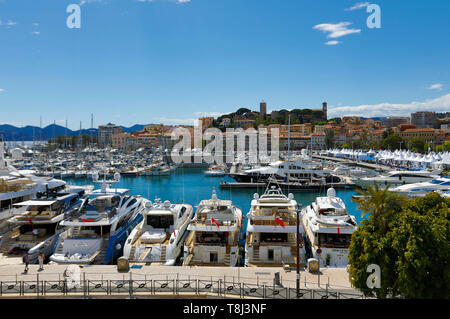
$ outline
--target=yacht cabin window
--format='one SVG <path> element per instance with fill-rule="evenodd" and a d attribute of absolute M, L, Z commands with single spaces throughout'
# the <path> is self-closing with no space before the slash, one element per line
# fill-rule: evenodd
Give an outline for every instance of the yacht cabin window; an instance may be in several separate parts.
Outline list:
<path fill-rule="evenodd" d="M 152 228 L 164 229 L 169 228 L 172 224 L 173 226 L 173 216 L 171 215 L 147 215 L 147 225 L 154 227 Z"/>

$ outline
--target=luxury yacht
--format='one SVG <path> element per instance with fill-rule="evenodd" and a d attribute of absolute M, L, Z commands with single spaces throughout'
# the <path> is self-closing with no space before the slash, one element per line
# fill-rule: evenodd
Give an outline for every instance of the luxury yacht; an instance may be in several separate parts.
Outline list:
<path fill-rule="evenodd" d="M 141 171 L 139 173 L 140 176 L 169 176 L 175 169 L 175 167 L 171 167 L 165 163 L 158 163 L 160 164 L 156 164 L 150 165 L 151 166 L 145 168 Z"/>
<path fill-rule="evenodd" d="M 122 254 L 124 245 L 129 233 L 143 220 L 142 212 L 145 208 L 145 200 L 139 196 L 131 196 L 128 189 L 111 188 L 110 185 L 120 180 L 120 174 L 116 173 L 113 181 L 103 180 L 101 189 L 93 190 L 83 202 L 80 208 L 68 219 L 62 221 L 60 225 L 70 228 L 59 235 L 55 251 L 49 260 L 62 264 L 113 264 Z M 98 181 L 98 176 L 94 175 L 94 181 Z"/>
<path fill-rule="evenodd" d="M 238 265 L 240 261 L 238 244 L 239 238 L 239 234 L 242 224 L 242 211 L 238 207 L 234 206 L 230 200 L 219 200 L 214 189 L 211 199 L 201 201 L 188 227 L 189 234 L 185 242 L 183 265 L 229 266 L 234 266 Z"/>
<path fill-rule="evenodd" d="M 279 161 L 271 163 L 269 165 L 242 171 L 239 173 L 230 173 L 229 176 L 239 182 L 264 182 L 270 178 L 279 180 L 301 182 L 301 181 L 308 182 L 318 179 L 322 180 L 322 179 L 330 174 L 332 170 L 322 168 L 321 164 L 300 158 L 294 161 Z"/>
<path fill-rule="evenodd" d="M 389 190 L 409 197 L 417 197 L 424 196 L 431 192 L 435 191 L 439 191 L 443 193 L 450 191 L 450 178 L 446 177 L 440 177 L 427 182 L 417 183 L 399 186 Z"/>
<path fill-rule="evenodd" d="M 339 267 L 348 265 L 348 250 L 350 243 L 352 233 L 357 229 L 357 225 L 355 217 L 349 214 L 342 199 L 336 196 L 335 188 L 328 188 L 326 197 L 317 197 L 316 201 L 302 209 L 302 223 L 306 234 L 306 238 L 313 257 L 318 259 L 321 266 L 329 265 Z"/>
<path fill-rule="evenodd" d="M 14 204 L 17 207 L 23 207 L 25 211 L 15 213 L 14 216 L 8 220 L 15 228 L 3 239 L 1 248 L 4 253 L 15 253 L 21 251 L 27 251 L 31 255 L 30 262 L 36 262 L 39 252 L 43 252 L 45 257 L 49 257 L 53 251 L 58 235 L 63 229 L 57 224 L 72 213 L 81 206 L 82 201 L 80 195 L 84 190 L 80 188 L 80 193 L 76 192 L 51 194 L 47 196 Z"/>
<path fill-rule="evenodd" d="M 391 171 L 385 174 L 382 174 L 374 177 L 356 178 L 351 179 L 353 183 L 362 188 L 366 188 L 368 184 L 369 185 L 373 186 L 375 182 L 381 188 L 385 188 L 389 183 L 392 187 L 400 185 L 430 181 L 438 176 L 442 172 L 438 170 L 434 171 L 423 170 L 421 171 Z"/>
<path fill-rule="evenodd" d="M 266 266 L 271 267 L 287 265 L 291 266 L 296 264 L 298 255 L 299 255 L 299 264 L 306 265 L 306 254 L 303 236 L 303 230 L 300 224 L 299 231 L 300 235 L 299 239 L 300 247 L 298 254 L 296 250 L 297 238 L 297 224 L 298 204 L 295 200 L 293 194 L 284 195 L 279 187 L 273 185 L 266 188 L 265 194 L 259 196 L 256 192 L 251 203 L 251 207 L 247 217 L 248 221 L 247 228 L 245 248 L 245 266 Z"/>
<path fill-rule="evenodd" d="M 203 173 L 207 176 L 214 177 L 220 176 L 224 176 L 225 174 L 225 168 L 221 165 L 212 165 Z"/>
<path fill-rule="evenodd" d="M 147 200 L 145 204 L 146 209 L 142 212 L 143 220 L 131 233 L 128 237 L 124 247 L 124 255 L 132 263 L 149 263 L 169 266 L 174 265 L 183 250 L 184 241 L 188 233 L 187 227 L 193 214 L 193 209 L 191 205 L 185 204 L 172 204 L 168 201 L 161 202 L 157 198 L 154 204 Z"/>
<path fill-rule="evenodd" d="M 9 226 L 8 219 L 12 217 L 16 213 L 21 213 L 25 212 L 25 208 L 13 206 L 14 204 L 34 198 L 39 188 L 36 182 L 20 174 L 14 167 L 6 165 L 3 155 L 4 155 L 3 148 L 3 142 L 0 142 L 0 244 L 2 240 L 2 234 L 8 230 Z"/>

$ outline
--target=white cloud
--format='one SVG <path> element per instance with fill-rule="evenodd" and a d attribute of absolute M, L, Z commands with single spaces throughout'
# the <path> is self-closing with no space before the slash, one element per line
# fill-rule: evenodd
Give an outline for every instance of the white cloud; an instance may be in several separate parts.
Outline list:
<path fill-rule="evenodd" d="M 369 6 L 371 4 L 368 2 L 359 2 L 361 3 L 356 3 L 356 4 L 349 8 L 345 9 L 345 11 L 352 11 L 361 9 Z"/>
<path fill-rule="evenodd" d="M 443 88 L 443 84 L 438 83 L 436 84 L 429 85 L 431 86 L 427 88 L 429 89 L 432 90 L 442 90 Z"/>
<path fill-rule="evenodd" d="M 106 0 L 81 0 L 79 4 L 81 6 L 85 5 L 84 4 L 90 3 L 94 3 L 96 2 L 101 3 L 103 3 L 101 2 L 106 3 Z"/>
<path fill-rule="evenodd" d="M 39 27 L 39 23 L 34 23 L 33 25 L 37 27 L 38 25 Z"/>
<path fill-rule="evenodd" d="M 200 117 L 218 117 L 226 113 L 214 112 L 195 112 L 194 115 Z"/>
<path fill-rule="evenodd" d="M 351 29 L 347 28 L 348 26 L 352 24 L 353 23 L 347 22 L 339 22 L 341 23 L 333 24 L 328 24 L 330 23 L 323 24 L 319 24 L 314 26 L 313 29 L 321 31 L 325 33 L 328 33 L 327 38 L 338 38 L 347 35 L 356 33 L 360 33 L 362 31 L 359 29 Z"/>
<path fill-rule="evenodd" d="M 6 90 L 2 88 L 0 88 L 0 93 L 7 91 Z"/>
<path fill-rule="evenodd" d="M 17 23 L 11 20 L 8 20 L 6 23 L 6 25 L 10 27 L 16 25 Z"/>
<path fill-rule="evenodd" d="M 198 119 L 195 118 L 185 119 L 170 118 L 164 117 L 155 117 L 151 120 L 160 123 L 162 123 L 168 125 L 196 125 L 198 120 Z"/>
<path fill-rule="evenodd" d="M 41 34 L 40 33 L 39 31 L 35 31 L 33 32 L 32 33 L 32 34 L 37 35 Z"/>
<path fill-rule="evenodd" d="M 450 110 L 450 94 L 447 94 L 438 98 L 427 100 L 423 102 L 419 102 L 415 101 L 407 104 L 394 104 L 386 102 L 374 105 L 344 106 L 334 107 L 330 106 L 328 109 L 329 118 L 333 117 L 352 116 L 375 117 L 379 116 L 383 117 L 390 116 L 409 116 L 411 112 L 424 111 L 447 112 Z"/>
<path fill-rule="evenodd" d="M 336 45 L 342 42 L 334 40 L 333 40 L 331 41 L 329 41 L 324 44 L 328 45 Z"/>

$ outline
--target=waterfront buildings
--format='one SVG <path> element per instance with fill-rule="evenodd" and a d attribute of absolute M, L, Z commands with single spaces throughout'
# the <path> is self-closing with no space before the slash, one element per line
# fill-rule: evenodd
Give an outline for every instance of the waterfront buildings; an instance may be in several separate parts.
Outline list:
<path fill-rule="evenodd" d="M 411 124 L 412 124 L 420 128 L 432 128 L 436 126 L 437 124 L 437 116 L 435 112 L 422 111 L 420 112 L 411 113 Z"/>
<path fill-rule="evenodd" d="M 122 133 L 122 129 L 118 126 L 112 123 L 109 123 L 105 125 L 100 125 L 98 129 L 98 141 L 101 146 L 111 146 L 113 141 L 113 136 L 117 134 Z"/>

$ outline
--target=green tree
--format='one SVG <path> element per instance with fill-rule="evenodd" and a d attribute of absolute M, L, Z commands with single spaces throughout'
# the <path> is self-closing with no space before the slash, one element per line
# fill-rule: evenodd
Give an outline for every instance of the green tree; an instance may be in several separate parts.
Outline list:
<path fill-rule="evenodd" d="M 383 131 L 382 135 L 382 139 L 384 139 L 393 134 L 393 132 L 392 128 L 388 128 L 387 130 Z"/>
<path fill-rule="evenodd" d="M 392 204 L 395 208 L 390 209 L 385 229 L 381 228 L 375 217 L 364 220 L 358 230 L 353 233 L 349 251 L 350 273 L 352 284 L 369 296 L 376 296 L 380 298 L 394 297 L 413 298 L 450 298 L 450 229 L 449 225 L 450 211 L 450 200 L 443 197 L 436 193 L 431 193 L 421 198 L 406 200 L 398 207 L 398 201 Z M 371 289 L 367 287 L 367 267 L 370 263 L 380 265 L 381 273 L 380 288 Z M 380 204 L 380 199 L 389 195 L 385 193 L 376 195 L 372 203 L 365 203 L 369 207 L 366 211 L 385 211 L 387 205 Z M 391 202 L 392 198 L 387 200 Z"/>
<path fill-rule="evenodd" d="M 425 142 L 422 140 L 416 137 L 413 137 L 409 142 L 409 148 L 412 150 L 410 151 L 419 152 L 423 153 L 425 149 Z"/>
<path fill-rule="evenodd" d="M 361 216 L 364 217 L 364 215 L 369 214 L 369 218 L 373 219 L 378 228 L 381 232 L 385 232 L 388 224 L 392 216 L 395 212 L 400 210 L 406 199 L 405 197 L 389 191 L 390 185 L 387 185 L 385 188 L 381 189 L 376 182 L 373 186 L 368 185 L 365 190 L 357 189 L 357 191 L 361 196 L 353 200 L 358 204 L 358 209 L 362 210 Z"/>
<path fill-rule="evenodd" d="M 404 146 L 406 145 L 405 142 L 400 136 L 396 134 L 392 134 L 383 139 L 381 143 L 381 147 L 384 149 L 394 150 L 396 149 L 400 149 L 402 144 Z"/>

